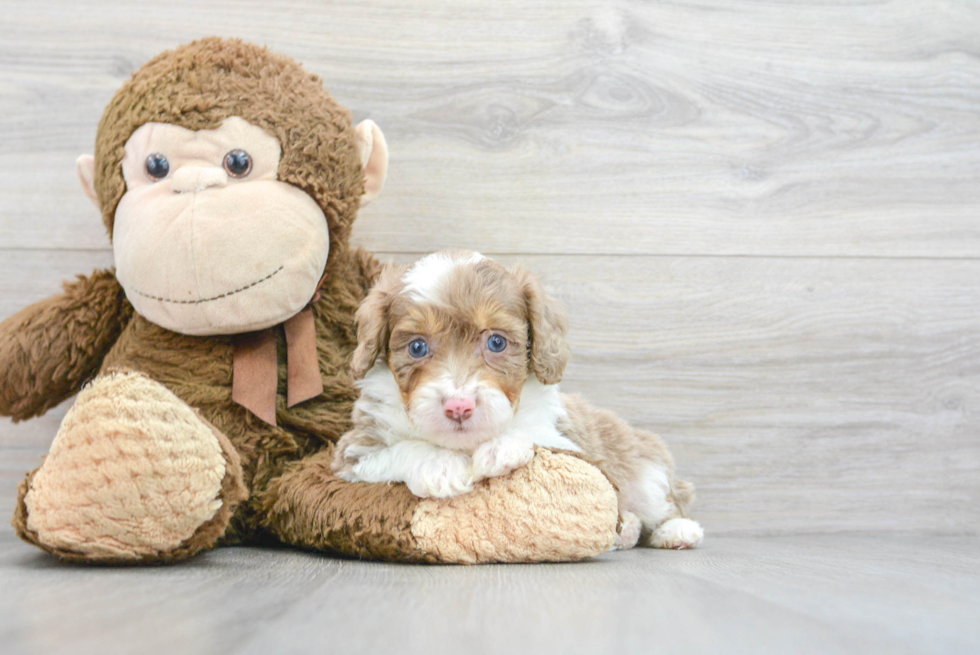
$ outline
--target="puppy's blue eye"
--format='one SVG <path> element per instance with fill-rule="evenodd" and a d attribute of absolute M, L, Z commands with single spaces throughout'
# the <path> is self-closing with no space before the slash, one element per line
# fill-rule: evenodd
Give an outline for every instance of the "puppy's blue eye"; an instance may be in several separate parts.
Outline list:
<path fill-rule="evenodd" d="M 487 348 L 492 352 L 497 353 L 502 352 L 506 348 L 507 340 L 503 337 L 499 335 L 491 335 L 487 341 Z"/>
<path fill-rule="evenodd" d="M 147 157 L 145 164 L 145 169 L 148 176 L 155 181 L 165 178 L 169 174 L 170 168 L 169 162 L 165 156 L 161 153 L 153 153 Z"/>
<path fill-rule="evenodd" d="M 421 358 L 426 356 L 429 351 L 428 345 L 424 339 L 416 339 L 409 344 L 408 349 L 410 356 L 414 358 Z"/>

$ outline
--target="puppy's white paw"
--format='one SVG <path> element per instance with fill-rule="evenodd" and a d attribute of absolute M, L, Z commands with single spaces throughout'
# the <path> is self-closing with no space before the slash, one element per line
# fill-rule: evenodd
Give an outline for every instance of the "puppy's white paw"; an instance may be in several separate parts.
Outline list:
<path fill-rule="evenodd" d="M 497 438 L 486 442 L 477 448 L 472 457 L 473 467 L 473 479 L 478 480 L 485 478 L 504 476 L 519 468 L 528 464 L 534 458 L 534 450 L 533 443 L 522 439 L 504 438 Z"/>
<path fill-rule="evenodd" d="M 420 462 L 414 475 L 410 476 L 406 483 L 413 494 L 420 497 L 446 498 L 463 494 L 472 491 L 474 482 L 470 469 L 470 458 L 459 453 L 442 457 L 436 457 Z"/>
<path fill-rule="evenodd" d="M 369 465 L 367 461 L 381 449 L 374 447 L 368 447 L 351 444 L 344 444 L 334 460 L 331 467 L 334 474 L 339 478 L 349 482 L 365 482 L 369 481 L 364 475 Z"/>
<path fill-rule="evenodd" d="M 681 549 L 694 548 L 702 542 L 704 534 L 703 528 L 694 520 L 683 518 L 675 518 L 667 521 L 654 530 L 650 537 L 650 546 L 655 548 L 674 549 Z"/>
<path fill-rule="evenodd" d="M 357 475 L 354 471 L 353 467 L 347 467 L 349 468 L 340 469 L 334 472 L 337 477 L 348 482 L 358 482 L 362 481 Z"/>
<path fill-rule="evenodd" d="M 621 515 L 620 530 L 616 537 L 613 547 L 616 550 L 626 550 L 635 547 L 641 535 L 642 523 L 638 517 L 631 512 L 623 511 Z"/>

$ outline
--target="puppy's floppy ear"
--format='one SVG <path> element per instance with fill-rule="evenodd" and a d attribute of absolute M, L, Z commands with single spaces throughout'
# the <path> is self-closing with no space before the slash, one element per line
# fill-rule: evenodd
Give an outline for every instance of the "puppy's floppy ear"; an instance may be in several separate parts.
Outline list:
<path fill-rule="evenodd" d="M 358 343 L 351 360 L 350 373 L 354 380 L 362 379 L 368 370 L 372 368 L 378 358 L 386 348 L 389 335 L 389 316 L 391 304 L 402 286 L 401 279 L 406 267 L 388 264 L 381 272 L 374 286 L 359 307 L 356 313 Z"/>
<path fill-rule="evenodd" d="M 530 331 L 529 340 L 529 366 L 543 384 L 555 384 L 559 382 L 570 357 L 570 350 L 565 339 L 568 323 L 564 309 L 560 302 L 548 295 L 539 281 L 523 265 L 519 264 L 511 271 L 523 288 Z"/>

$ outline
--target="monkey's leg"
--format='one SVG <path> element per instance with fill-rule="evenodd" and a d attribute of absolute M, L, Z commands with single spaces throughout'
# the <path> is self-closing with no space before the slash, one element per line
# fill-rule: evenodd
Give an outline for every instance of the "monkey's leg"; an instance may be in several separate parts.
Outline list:
<path fill-rule="evenodd" d="M 23 480 L 13 524 L 19 536 L 49 552 L 69 560 L 108 563 L 134 563 L 184 559 L 213 546 L 225 530 L 236 505 L 247 497 L 239 457 L 227 438 L 163 386 L 138 373 L 120 372 L 101 376 L 83 389 L 65 418 L 42 465 Z"/>
<path fill-rule="evenodd" d="M 469 493 L 447 499 L 417 498 L 402 484 L 347 482 L 331 474 L 332 447 L 290 465 L 283 475 L 273 480 L 262 499 L 265 514 L 264 525 L 284 542 L 303 547 L 329 550 L 363 558 L 424 562 L 459 563 L 571 561 L 592 557 L 611 549 L 616 535 L 618 511 L 616 492 L 603 473 L 577 456 L 539 450 L 531 462 L 510 475 L 482 481 Z"/>

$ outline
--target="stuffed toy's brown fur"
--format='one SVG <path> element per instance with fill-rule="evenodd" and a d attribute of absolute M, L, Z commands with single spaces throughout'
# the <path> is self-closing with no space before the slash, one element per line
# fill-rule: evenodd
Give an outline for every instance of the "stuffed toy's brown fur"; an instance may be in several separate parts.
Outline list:
<path fill-rule="evenodd" d="M 231 336 L 188 336 L 159 327 L 134 311 L 113 271 L 99 271 L 65 285 L 64 293 L 27 308 L 0 324 L 0 414 L 23 420 L 43 413 L 81 390 L 42 465 L 23 480 L 13 524 L 21 538 L 68 560 L 109 563 L 176 561 L 218 545 L 272 540 L 360 557 L 427 562 L 543 561 L 578 560 L 606 551 L 613 542 L 618 514 L 614 489 L 597 469 L 575 456 L 541 451 L 531 464 L 510 476 L 481 484 L 473 493 L 447 501 L 419 500 L 402 485 L 347 483 L 330 474 L 334 443 L 350 426 L 351 408 L 357 394 L 347 369 L 356 341 L 354 314 L 381 267 L 372 255 L 348 246 L 348 238 L 365 186 L 349 112 L 331 98 L 318 79 L 287 58 L 239 41 L 210 38 L 159 55 L 134 74 L 110 102 L 100 123 L 96 145 L 94 187 L 110 237 L 118 204 L 127 189 L 121 170 L 125 144 L 135 130 L 149 122 L 173 124 L 192 130 L 214 129 L 231 116 L 241 117 L 277 139 L 282 149 L 277 178 L 310 195 L 327 219 L 330 243 L 324 281 L 312 306 L 323 392 L 311 400 L 287 407 L 285 345 L 280 326 L 276 425 L 265 422 L 232 400 L 233 341 Z"/>

